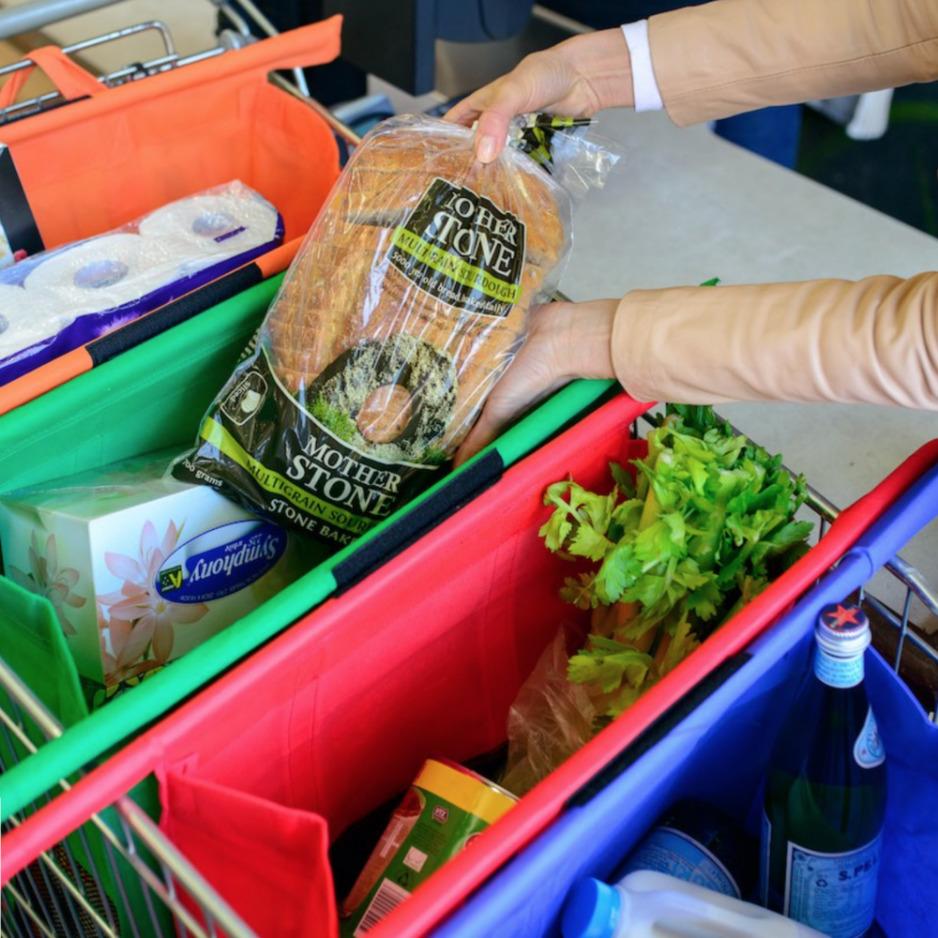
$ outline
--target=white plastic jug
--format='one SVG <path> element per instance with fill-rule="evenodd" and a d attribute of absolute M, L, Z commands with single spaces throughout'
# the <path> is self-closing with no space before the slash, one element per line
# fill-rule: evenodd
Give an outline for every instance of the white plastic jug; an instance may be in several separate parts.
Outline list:
<path fill-rule="evenodd" d="M 573 887 L 565 905 L 562 922 L 563 938 L 702 938 L 808 938 L 812 936 L 823 938 L 822 933 L 766 909 L 659 872 L 637 871 L 628 875 L 614 887 L 593 879 L 581 880 Z"/>

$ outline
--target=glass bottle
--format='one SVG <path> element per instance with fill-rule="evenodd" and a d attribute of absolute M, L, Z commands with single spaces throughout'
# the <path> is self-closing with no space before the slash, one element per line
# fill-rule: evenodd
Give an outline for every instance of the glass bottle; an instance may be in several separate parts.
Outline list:
<path fill-rule="evenodd" d="M 825 607 L 816 624 L 813 669 L 781 733 L 770 766 L 765 786 L 760 872 L 763 904 L 835 938 L 855 938 L 867 934 L 873 924 L 886 796 L 885 754 L 864 685 L 864 653 L 871 640 L 869 622 L 863 610 L 850 602 Z"/>

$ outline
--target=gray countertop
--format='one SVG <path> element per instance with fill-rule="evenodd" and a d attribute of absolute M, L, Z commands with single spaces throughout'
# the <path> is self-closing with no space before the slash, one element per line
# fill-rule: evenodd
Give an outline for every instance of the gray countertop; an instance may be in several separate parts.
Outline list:
<path fill-rule="evenodd" d="M 717 138 L 704 127 L 678 129 L 664 115 L 613 111 L 601 115 L 599 131 L 622 146 L 624 158 L 602 191 L 590 195 L 578 208 L 574 229 L 575 244 L 561 286 L 574 300 L 621 295 L 631 289 L 693 284 L 717 275 L 727 284 L 833 277 L 855 278 L 884 273 L 905 276 L 938 267 L 938 240 Z M 767 403 L 723 405 L 719 411 L 769 449 L 783 452 L 787 463 L 837 504 L 844 506 L 871 488 L 922 443 L 938 436 L 938 414 L 859 405 L 803 405 Z M 932 525 L 902 553 L 938 587 L 938 525 Z M 899 595 L 880 579 L 876 585 L 883 598 L 896 602 Z"/>

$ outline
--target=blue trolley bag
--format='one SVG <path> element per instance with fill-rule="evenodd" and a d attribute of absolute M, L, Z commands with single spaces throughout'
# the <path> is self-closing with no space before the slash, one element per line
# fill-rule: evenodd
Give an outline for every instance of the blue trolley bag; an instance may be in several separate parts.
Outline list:
<path fill-rule="evenodd" d="M 938 516 L 938 470 L 931 471 L 909 489 L 798 605 L 748 648 L 688 694 L 680 706 L 663 717 L 571 799 L 563 815 L 434 932 L 438 938 L 476 938 L 480 935 L 558 936 L 561 909 L 572 884 L 586 875 L 608 880 L 666 807 L 683 798 L 705 799 L 739 818 L 747 814 L 749 830 L 757 831 L 762 779 L 777 732 L 808 670 L 815 621 L 821 609 L 860 588 L 922 528 Z M 888 801 L 876 919 L 890 938 L 936 934 L 938 902 L 938 728 L 882 655 L 870 648 L 866 660 L 867 685 L 888 758 Z"/>

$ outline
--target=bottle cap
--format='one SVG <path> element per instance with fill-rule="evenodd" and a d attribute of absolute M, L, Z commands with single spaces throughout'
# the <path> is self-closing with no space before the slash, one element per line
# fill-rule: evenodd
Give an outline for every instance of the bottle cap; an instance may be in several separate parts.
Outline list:
<path fill-rule="evenodd" d="M 829 656 L 840 658 L 852 658 L 863 653 L 871 641 L 871 631 L 868 617 L 858 605 L 846 602 L 826 606 L 820 614 L 816 628 L 816 639 L 819 647 Z"/>
<path fill-rule="evenodd" d="M 614 938 L 619 920 L 622 901 L 622 897 L 617 889 L 595 879 L 589 878 L 578 881 L 571 890 L 564 907 L 561 925 L 562 938 Z"/>

